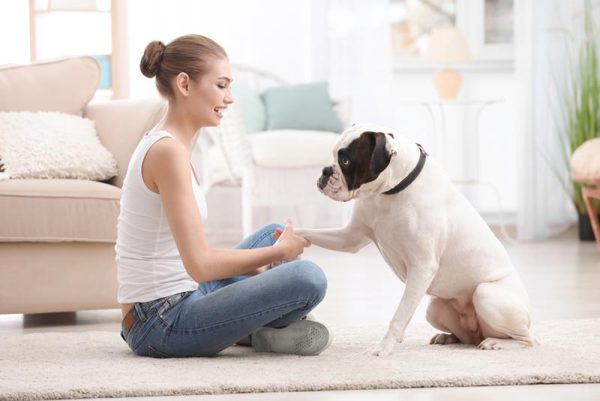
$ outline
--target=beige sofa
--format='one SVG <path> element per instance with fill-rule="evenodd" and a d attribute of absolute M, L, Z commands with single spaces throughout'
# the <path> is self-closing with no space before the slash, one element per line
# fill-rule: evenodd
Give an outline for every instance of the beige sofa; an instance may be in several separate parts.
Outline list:
<path fill-rule="evenodd" d="M 56 111 L 82 116 L 93 120 L 100 140 L 116 158 L 120 174 L 107 182 L 59 179 L 28 179 L 0 181 L 0 313 L 41 313 L 111 308 L 119 306 L 116 299 L 117 286 L 114 249 L 121 183 L 130 157 L 140 137 L 157 123 L 165 111 L 165 103 L 160 100 L 125 100 L 90 103 L 99 83 L 99 66 L 92 57 L 78 57 L 28 65 L 0 67 L 0 111 Z"/>

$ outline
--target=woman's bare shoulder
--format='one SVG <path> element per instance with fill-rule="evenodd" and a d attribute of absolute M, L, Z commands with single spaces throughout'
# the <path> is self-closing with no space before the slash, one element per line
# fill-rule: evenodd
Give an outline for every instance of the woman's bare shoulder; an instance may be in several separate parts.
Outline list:
<path fill-rule="evenodd" d="M 182 143 L 175 139 L 170 137 L 164 137 L 155 142 L 147 153 L 143 163 L 143 173 L 144 179 L 151 189 L 155 189 L 153 183 L 157 184 L 161 182 L 164 184 L 180 176 L 182 180 L 190 176 L 190 152 Z"/>
<path fill-rule="evenodd" d="M 165 164 L 172 165 L 181 165 L 189 163 L 190 154 L 189 150 L 179 141 L 171 137 L 164 137 L 155 142 L 147 153 L 145 162 L 149 162 L 151 164 L 157 164 L 163 167 L 169 167 Z"/>

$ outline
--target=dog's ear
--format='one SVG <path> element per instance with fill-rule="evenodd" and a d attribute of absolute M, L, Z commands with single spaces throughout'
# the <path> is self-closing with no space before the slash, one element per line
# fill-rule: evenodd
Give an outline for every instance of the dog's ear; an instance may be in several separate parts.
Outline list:
<path fill-rule="evenodd" d="M 389 165 L 392 155 L 387 149 L 386 143 L 387 145 L 386 134 L 379 132 L 369 132 L 369 134 L 373 139 L 374 145 L 370 161 L 370 170 L 373 175 L 378 176 Z"/>

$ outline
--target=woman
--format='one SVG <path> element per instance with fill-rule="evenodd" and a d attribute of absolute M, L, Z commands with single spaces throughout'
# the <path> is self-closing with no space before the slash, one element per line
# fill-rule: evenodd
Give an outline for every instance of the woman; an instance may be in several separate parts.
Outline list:
<path fill-rule="evenodd" d="M 156 40 L 147 45 L 140 64 L 141 72 L 148 77 L 156 77 L 156 87 L 170 104 L 162 126 L 144 136 L 133 153 L 123 185 L 116 248 L 119 285 L 118 299 L 124 316 L 121 335 L 136 355 L 158 357 L 211 356 L 239 341 L 249 340 L 256 351 L 312 355 L 321 353 L 330 343 L 330 334 L 324 325 L 304 318 L 325 296 L 327 278 L 313 262 L 297 259 L 309 242 L 294 233 L 292 224 L 266 226 L 244 240 L 234 250 L 209 247 L 202 224 L 207 214 L 206 201 L 190 162 L 194 134 L 202 127 L 219 125 L 223 112 L 233 101 L 230 91 L 232 73 L 226 53 L 216 42 L 199 35 L 185 35 L 166 45 Z M 268 270 L 264 267 L 281 261 L 290 261 Z M 276 230 L 283 231 L 277 242 Z"/>

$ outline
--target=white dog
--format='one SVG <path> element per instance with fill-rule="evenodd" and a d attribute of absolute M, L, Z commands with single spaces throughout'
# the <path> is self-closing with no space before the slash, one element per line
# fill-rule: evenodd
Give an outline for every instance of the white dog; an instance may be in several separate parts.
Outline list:
<path fill-rule="evenodd" d="M 322 193 L 340 202 L 356 199 L 351 220 L 346 227 L 338 229 L 297 229 L 298 233 L 318 246 L 337 251 L 356 252 L 372 241 L 376 244 L 386 262 L 406 285 L 404 293 L 383 340 L 369 351 L 377 356 L 392 353 L 395 344 L 403 340 L 405 330 L 424 294 L 432 295 L 426 316 L 429 323 L 442 332 L 431 339 L 431 344 L 448 344 L 453 343 L 478 344 L 479 349 L 497 349 L 528 346 L 536 343 L 529 330 L 530 322 L 529 303 L 527 293 L 504 248 L 477 212 L 454 186 L 440 166 L 417 144 L 385 128 L 367 125 L 351 127 L 343 133 L 333 151 L 334 163 L 324 168 L 317 184 Z"/>

